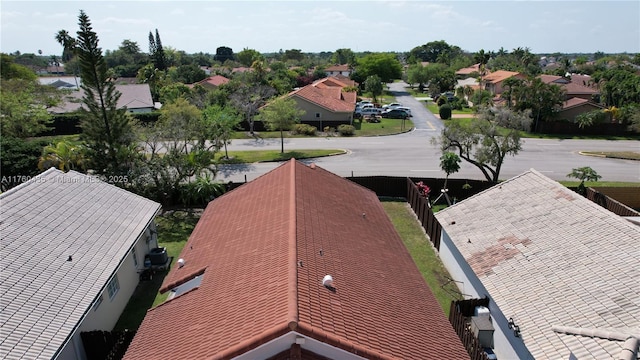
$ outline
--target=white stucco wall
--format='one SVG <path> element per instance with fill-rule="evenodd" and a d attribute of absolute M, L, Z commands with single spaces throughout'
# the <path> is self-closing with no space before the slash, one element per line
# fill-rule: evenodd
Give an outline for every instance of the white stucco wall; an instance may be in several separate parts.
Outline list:
<path fill-rule="evenodd" d="M 91 307 L 70 340 L 58 355 L 57 360 L 86 360 L 86 356 L 82 342 L 81 333 L 87 331 L 99 330 L 110 331 L 113 329 L 139 282 L 139 272 L 144 266 L 144 257 L 153 248 L 157 248 L 157 236 L 155 223 L 152 222 L 137 240 L 134 246 L 137 257 L 138 264 L 136 267 L 133 256 L 133 250 L 129 251 L 116 273 L 120 287 L 117 293 L 110 300 L 107 285 L 111 280 L 106 283 L 102 293 L 102 301 L 97 308 Z"/>
<path fill-rule="evenodd" d="M 489 297 L 489 308 L 494 328 L 494 351 L 498 359 L 534 359 L 534 358 L 524 344 L 521 338 L 515 337 L 513 331 L 508 326 L 508 319 L 497 305 L 484 286 L 468 264 L 462 255 L 457 249 L 447 233 L 443 230 L 442 234 L 439 254 L 440 258 L 453 280 L 455 280 L 459 289 L 464 295 L 465 299 Z"/>

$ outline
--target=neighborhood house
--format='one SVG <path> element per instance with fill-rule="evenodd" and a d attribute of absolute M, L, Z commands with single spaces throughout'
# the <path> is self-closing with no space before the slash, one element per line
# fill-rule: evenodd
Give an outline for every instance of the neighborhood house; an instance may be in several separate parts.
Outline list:
<path fill-rule="evenodd" d="M 637 263 L 640 256 L 640 226 L 613 213 L 532 169 L 522 174 L 434 214 L 442 227 L 440 258 L 463 294 L 473 298 L 489 298 L 490 328 L 495 330 L 487 343 L 493 346 L 498 359 L 636 359 L 640 334 L 640 268 Z"/>
<path fill-rule="evenodd" d="M 171 293 L 169 300 L 149 311 L 127 351 L 124 359 L 379 359 L 463 359 L 469 356 L 412 259 L 374 192 L 318 167 L 291 160 L 272 171 L 210 202 L 180 255 L 183 266 L 173 268 L 165 279 L 160 291 Z"/>
<path fill-rule="evenodd" d="M 41 359 L 84 360 L 88 357 L 80 334 L 96 330 L 112 330 L 139 281 L 139 273 L 144 267 L 145 255 L 158 247 L 154 218 L 160 210 L 159 204 L 92 177 L 72 171 L 67 173 L 51 168 L 36 178 L 0 194 L 0 229 L 2 237 L 0 252 L 3 263 L 0 277 L 0 359 Z"/>

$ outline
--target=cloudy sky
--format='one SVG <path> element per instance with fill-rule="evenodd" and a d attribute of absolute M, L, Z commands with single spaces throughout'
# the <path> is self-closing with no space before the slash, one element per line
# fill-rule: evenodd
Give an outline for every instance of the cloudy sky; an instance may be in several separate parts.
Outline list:
<path fill-rule="evenodd" d="M 229 46 L 236 52 L 248 48 L 264 52 L 276 52 L 281 49 L 299 49 L 305 52 L 335 51 L 340 48 L 349 48 L 355 51 L 406 51 L 431 41 L 442 40 L 468 51 L 505 49 L 509 51 L 518 47 L 527 47 L 534 53 L 572 52 L 640 53 L 640 1 L 437 1 L 280 1 L 28 1 L 0 1 L 1 27 L 0 52 L 36 53 L 40 50 L 47 55 L 61 54 L 62 48 L 54 39 L 55 33 L 63 28 L 73 34 L 78 30 L 77 19 L 81 9 L 87 13 L 99 38 L 102 50 L 114 50 L 126 39 L 137 42 L 142 51 L 148 51 L 148 33 L 158 28 L 163 45 L 190 53 L 215 53 L 218 46 Z"/>

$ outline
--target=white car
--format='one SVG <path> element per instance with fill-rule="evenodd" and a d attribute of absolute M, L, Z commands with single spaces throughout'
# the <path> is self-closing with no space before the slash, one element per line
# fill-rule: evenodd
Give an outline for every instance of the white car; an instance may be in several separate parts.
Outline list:
<path fill-rule="evenodd" d="M 384 105 L 381 107 L 384 109 L 392 109 L 400 107 L 402 107 L 402 104 L 398 103 L 390 103 L 392 104 Z"/>

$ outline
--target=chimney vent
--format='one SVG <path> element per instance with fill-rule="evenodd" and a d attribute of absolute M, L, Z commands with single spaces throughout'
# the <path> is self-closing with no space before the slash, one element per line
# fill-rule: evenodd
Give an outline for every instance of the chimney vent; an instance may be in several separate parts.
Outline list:
<path fill-rule="evenodd" d="M 185 264 L 185 260 L 183 258 L 179 258 L 181 259 L 178 259 L 177 263 L 179 267 L 180 268 L 182 268 Z"/>

